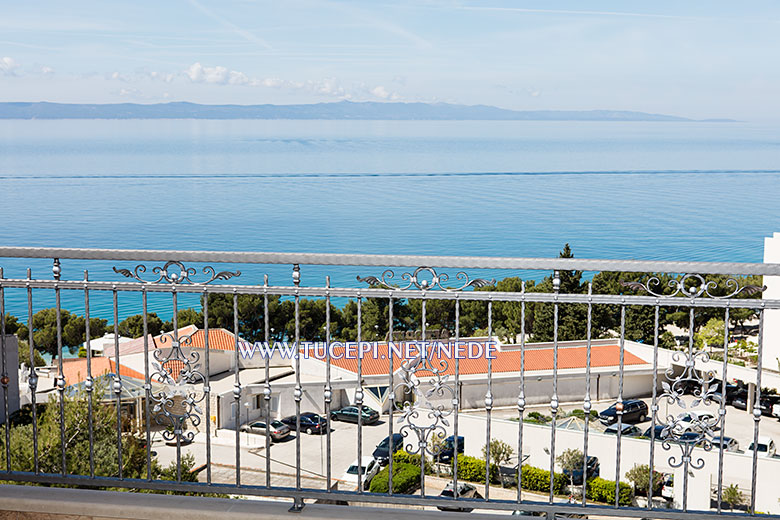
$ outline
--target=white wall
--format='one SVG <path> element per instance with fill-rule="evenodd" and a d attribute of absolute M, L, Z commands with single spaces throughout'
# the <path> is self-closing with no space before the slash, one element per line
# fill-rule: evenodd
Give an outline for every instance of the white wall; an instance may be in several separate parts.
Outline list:
<path fill-rule="evenodd" d="M 759 459 L 758 468 L 756 510 L 780 515 L 780 487 L 775 479 L 780 471 L 780 459 Z M 701 496 L 702 480 L 714 487 L 717 483 L 718 461 L 719 455 L 717 449 L 707 452 L 700 448 L 695 448 L 693 454 L 694 459 L 702 458 L 705 466 L 699 470 L 690 469 L 696 474 L 696 484 L 689 480 L 688 508 L 693 509 L 709 503 L 709 494 L 705 498 Z M 526 463 L 549 470 L 550 457 L 543 449 L 550 446 L 551 428 L 545 426 L 523 423 L 523 455 L 530 455 Z M 601 476 L 614 481 L 616 473 L 616 437 L 590 431 L 588 454 L 598 456 L 601 467 Z M 484 415 L 461 413 L 459 417 L 459 434 L 465 437 L 465 454 L 482 457 L 481 450 L 485 443 L 486 422 Z M 724 487 L 734 482 L 744 489 L 750 489 L 752 478 L 752 455 L 745 453 L 735 453 L 725 452 L 724 457 Z M 625 473 L 635 465 L 649 464 L 650 441 L 646 439 L 623 438 L 621 442 L 620 472 L 622 481 L 626 481 Z M 494 418 L 491 422 L 491 438 L 500 439 L 517 449 L 518 423 Z M 674 472 L 669 460 L 673 455 L 679 460 L 681 450 L 678 445 L 670 445 L 670 451 L 664 451 L 661 442 L 656 442 L 654 458 L 656 470 L 664 472 Z M 556 434 L 556 455 L 568 448 L 583 449 L 583 433 L 557 429 Z M 451 434 L 451 427 L 446 430 Z"/>

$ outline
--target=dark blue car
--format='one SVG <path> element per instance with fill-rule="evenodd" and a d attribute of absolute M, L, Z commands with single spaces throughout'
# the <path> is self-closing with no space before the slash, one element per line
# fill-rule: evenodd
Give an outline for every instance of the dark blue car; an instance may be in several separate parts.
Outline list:
<path fill-rule="evenodd" d="M 390 451 L 390 435 L 378 444 L 372 455 L 374 458 L 382 467 L 389 463 Z M 392 436 L 392 454 L 403 448 L 403 435 L 399 433 L 394 433 Z"/>
<path fill-rule="evenodd" d="M 444 439 L 442 449 L 436 457 L 437 461 L 445 464 L 451 462 L 456 453 L 460 454 L 464 453 L 465 440 L 463 436 L 458 436 L 457 449 L 456 449 L 454 436 L 450 436 Z"/>

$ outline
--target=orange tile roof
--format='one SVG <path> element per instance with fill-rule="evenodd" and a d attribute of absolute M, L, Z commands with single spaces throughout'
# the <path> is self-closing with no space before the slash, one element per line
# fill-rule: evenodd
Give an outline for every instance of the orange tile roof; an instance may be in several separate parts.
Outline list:
<path fill-rule="evenodd" d="M 525 353 L 525 371 L 553 370 L 553 348 L 526 348 Z M 591 368 L 619 366 L 620 349 L 618 345 L 600 345 L 591 347 Z M 492 373 L 519 372 L 521 353 L 519 349 L 496 351 L 492 363 Z M 585 368 L 587 347 L 558 347 L 558 369 Z M 362 374 L 367 375 L 376 375 L 389 374 L 389 359 L 383 359 L 380 354 L 376 360 L 370 353 L 362 359 Z M 461 375 L 488 374 L 488 360 L 484 356 L 474 359 L 459 359 L 459 371 Z M 357 373 L 357 359 L 336 359 L 331 360 L 332 365 Z M 624 354 L 624 366 L 643 365 L 649 363 L 626 350 Z M 441 373 L 451 375 L 455 373 L 455 359 L 444 359 L 447 363 L 447 368 Z M 400 368 L 402 360 L 393 353 L 393 368 L 395 372 Z M 418 370 L 417 376 L 431 376 L 430 371 Z M 431 360 L 434 365 L 440 360 L 434 351 L 431 355 Z M 334 349 L 333 353 L 337 356 L 344 354 L 342 349 Z M 378 352 L 383 352 L 381 344 Z"/>
<path fill-rule="evenodd" d="M 224 350 L 231 351 L 235 350 L 235 335 L 227 330 L 222 328 L 210 328 L 208 337 L 210 350 Z M 205 349 L 205 331 L 194 325 L 189 325 L 178 330 L 178 335 L 180 339 L 185 336 L 190 336 L 191 340 L 190 344 L 181 346 Z M 144 338 L 140 337 L 120 345 L 120 356 L 125 355 L 140 353 L 144 352 Z M 169 348 L 171 343 L 170 339 L 164 338 L 165 334 L 161 334 L 157 336 L 148 335 L 147 342 L 150 353 L 156 348 Z"/>
<path fill-rule="evenodd" d="M 67 385 L 74 385 L 85 381 L 88 375 L 86 358 L 79 358 L 75 359 L 63 359 L 63 373 Z M 93 357 L 91 365 L 91 373 L 93 378 L 109 373 L 115 373 L 116 368 L 116 364 L 112 359 L 105 357 Z M 145 375 L 119 363 L 119 373 L 121 377 L 128 377 L 141 380 L 145 379 Z"/>

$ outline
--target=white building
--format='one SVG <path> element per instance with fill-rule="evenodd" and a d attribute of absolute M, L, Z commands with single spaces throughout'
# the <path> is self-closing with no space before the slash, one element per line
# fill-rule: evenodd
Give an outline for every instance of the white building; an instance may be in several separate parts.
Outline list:
<path fill-rule="evenodd" d="M 762 362 L 764 366 L 774 369 L 780 369 L 780 310 L 766 310 L 764 319 L 763 354 Z M 766 237 L 764 244 L 764 263 L 780 263 L 780 232 L 775 232 L 772 237 Z M 780 276 L 763 276 L 763 283 L 767 288 L 763 293 L 763 299 L 780 299 Z"/>

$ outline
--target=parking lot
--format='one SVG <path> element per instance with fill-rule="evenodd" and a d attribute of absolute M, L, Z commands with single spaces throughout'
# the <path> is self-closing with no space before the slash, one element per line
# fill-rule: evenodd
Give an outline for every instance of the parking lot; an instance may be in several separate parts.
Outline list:
<path fill-rule="evenodd" d="M 754 418 L 749 412 L 727 405 L 726 409 L 725 430 L 724 435 L 737 439 L 741 451 L 745 451 L 753 440 L 754 430 Z M 715 401 L 709 405 L 700 404 L 696 407 L 683 408 L 675 404 L 670 405 L 666 400 L 659 400 L 659 417 L 676 416 L 681 413 L 693 411 L 700 413 L 707 412 L 717 417 L 719 406 Z M 775 440 L 775 444 L 780 443 L 780 420 L 774 417 L 761 416 L 759 436 L 767 436 Z M 517 417 L 517 409 L 513 408 L 493 409 L 493 417 L 510 418 Z M 604 410 L 613 404 L 615 400 L 601 400 L 593 403 L 593 408 L 597 413 Z M 578 403 L 565 403 L 560 406 L 561 416 L 575 409 L 582 409 L 582 402 Z M 551 412 L 548 405 L 527 406 L 527 412 L 534 411 L 547 415 Z M 652 419 L 648 418 L 642 423 L 635 423 L 643 432 L 650 427 Z M 650 409 L 652 402 L 651 398 L 642 399 Z M 684 397 L 688 404 L 694 398 L 689 395 Z"/>

